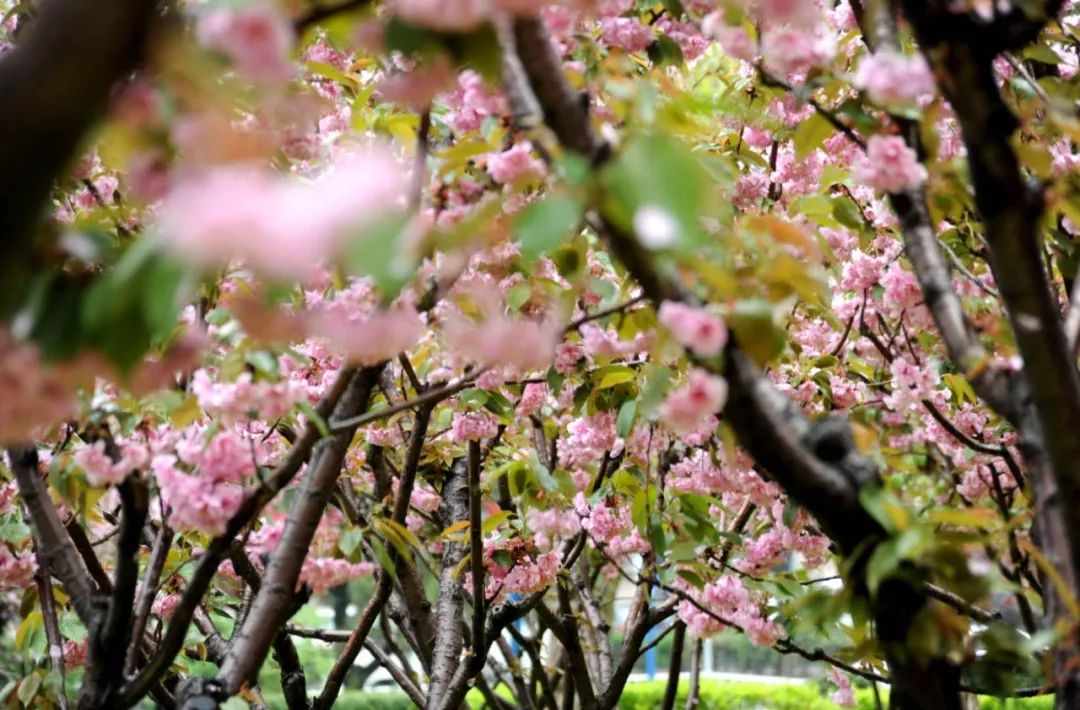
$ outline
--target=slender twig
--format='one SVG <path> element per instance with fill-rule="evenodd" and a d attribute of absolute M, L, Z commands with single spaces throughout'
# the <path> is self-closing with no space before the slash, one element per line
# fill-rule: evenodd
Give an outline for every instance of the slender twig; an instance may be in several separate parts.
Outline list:
<path fill-rule="evenodd" d="M 63 639 L 60 631 L 52 585 L 52 580 L 47 561 L 38 552 L 38 546 L 36 540 L 33 545 L 36 557 L 39 562 L 35 577 L 46 635 L 48 646 L 47 656 L 53 669 L 60 677 L 59 704 L 62 710 L 67 710 L 68 701 L 65 689 L 65 670 L 63 648 Z"/>
<path fill-rule="evenodd" d="M 382 667 L 386 669 L 393 679 L 418 707 L 424 707 L 426 703 L 426 698 L 407 673 L 393 662 L 384 650 L 370 640 L 366 640 L 363 647 L 373 655 Z"/>
<path fill-rule="evenodd" d="M 985 610 L 968 602 L 958 595 L 936 585 L 927 583 L 925 587 L 927 595 L 951 607 L 962 614 L 980 622 L 986 623 L 999 620 L 1003 617 L 1000 612 Z"/>
<path fill-rule="evenodd" d="M 865 150 L 866 144 L 862 137 L 857 134 L 853 128 L 845 123 L 832 111 L 824 107 L 813 97 L 807 97 L 806 102 L 831 125 L 843 134 L 857 146 Z M 785 89 L 790 92 L 794 92 L 793 87 L 778 77 L 769 73 L 759 66 L 758 71 L 763 83 L 768 86 Z"/>
<path fill-rule="evenodd" d="M 483 545 L 481 524 L 482 504 L 482 496 L 480 485 L 481 454 L 479 441 L 471 440 L 468 444 L 468 477 L 470 567 L 472 577 L 473 607 L 472 643 L 474 653 L 482 653 L 486 646 L 484 637 L 485 607 Z"/>
<path fill-rule="evenodd" d="M 564 332 L 571 332 L 577 329 L 586 323 L 625 311 L 633 306 L 648 300 L 643 294 L 608 308 L 589 314 L 570 322 L 565 328 Z"/>
<path fill-rule="evenodd" d="M 474 381 L 488 368 L 481 368 L 465 375 L 455 382 L 449 383 L 441 387 L 427 390 L 422 394 L 410 400 L 376 411 L 337 421 L 329 421 L 330 431 L 336 433 L 350 428 L 362 426 L 391 416 L 400 412 L 438 403 L 471 386 Z"/>
<path fill-rule="evenodd" d="M 174 533 L 170 525 L 162 524 L 143 577 L 141 591 L 135 607 L 132 626 L 132 633 L 125 662 L 125 674 L 129 676 L 134 672 L 139 655 L 143 636 L 157 590 L 159 581 L 171 546 Z"/>
<path fill-rule="evenodd" d="M 316 710 L 327 709 L 333 706 L 344 680 L 393 590 L 393 570 L 380 568 L 376 580 L 376 589 L 362 612 L 356 625 L 346 641 L 346 645 L 326 678 L 323 689 L 313 705 Z M 422 404 L 417 412 L 401 475 L 391 520 L 400 526 L 404 523 L 408 510 L 428 426 L 434 404 Z M 399 559 L 396 548 L 392 546 L 389 552 L 391 563 Z"/>

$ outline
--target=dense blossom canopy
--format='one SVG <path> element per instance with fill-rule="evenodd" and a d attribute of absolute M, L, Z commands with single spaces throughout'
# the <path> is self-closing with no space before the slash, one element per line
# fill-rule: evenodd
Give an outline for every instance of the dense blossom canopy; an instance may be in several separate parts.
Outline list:
<path fill-rule="evenodd" d="M 470 689 L 488 700 L 505 691 L 518 707 L 552 707 L 564 693 L 584 708 L 614 708 L 638 657 L 655 637 L 742 635 L 755 645 L 821 662 L 836 704 L 855 704 L 854 683 L 872 682 L 903 708 L 959 708 L 960 691 L 1056 693 L 1059 708 L 1080 701 L 1075 565 L 1080 559 L 1080 403 L 1076 237 L 1080 225 L 1079 13 L 1070 2 L 876 2 L 872 0 L 388 0 L 384 2 L 176 0 L 127 23 L 143 48 L 103 84 L 103 114 L 71 129 L 83 138 L 61 174 L 49 176 L 46 215 L 9 236 L 33 255 L 29 278 L 9 284 L 0 343 L 0 442 L 8 449 L 0 491 L 1 682 L 13 707 L 79 696 L 83 707 L 128 707 L 148 696 L 166 707 L 281 691 L 289 707 L 331 707 L 359 653 L 371 653 L 418 706 L 457 709 Z M 39 60 L 41 76 L 55 70 L 34 44 L 79 1 L 0 2 L 0 92 L 10 63 Z M 342 592 L 358 610 L 343 633 L 290 622 L 312 597 Z M 307 649 L 335 642 L 333 669 L 303 669 Z"/>

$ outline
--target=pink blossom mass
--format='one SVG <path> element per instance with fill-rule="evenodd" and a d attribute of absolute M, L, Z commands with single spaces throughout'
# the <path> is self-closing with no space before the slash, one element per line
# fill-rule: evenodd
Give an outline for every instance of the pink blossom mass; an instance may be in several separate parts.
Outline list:
<path fill-rule="evenodd" d="M 0 0 L 0 706 L 24 708 L 373 708 L 575 710 L 709 708 L 1080 709 L 1080 132 L 1080 3 L 1055 0 L 906 2 L 851 0 Z"/>

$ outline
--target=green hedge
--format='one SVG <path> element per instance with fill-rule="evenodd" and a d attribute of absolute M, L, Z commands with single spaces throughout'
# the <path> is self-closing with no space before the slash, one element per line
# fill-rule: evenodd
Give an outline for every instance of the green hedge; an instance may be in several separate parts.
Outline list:
<path fill-rule="evenodd" d="M 784 685 L 726 681 L 704 680 L 701 687 L 699 710 L 835 710 L 838 706 L 829 700 L 826 685 L 813 683 Z M 342 693 L 335 705 L 335 710 L 412 710 L 415 705 L 401 692 L 370 693 L 348 690 Z M 661 705 L 666 682 L 660 680 L 628 684 L 619 702 L 619 710 L 654 710 Z M 1005 700 L 997 698 L 983 698 L 980 703 L 982 710 L 1051 710 L 1053 703 L 1052 695 L 1037 698 L 1017 700 Z M 857 691 L 857 710 L 876 710 L 872 690 L 860 687 Z M 486 706 L 478 691 L 472 691 L 469 696 L 469 706 L 475 710 L 480 710 Z M 285 707 L 281 697 L 266 691 L 265 699 L 269 708 Z M 689 684 L 685 680 L 681 685 L 676 707 L 683 708 Z M 883 692 L 882 702 L 887 708 L 887 698 Z"/>
<path fill-rule="evenodd" d="M 832 685 L 812 683 L 784 685 L 710 680 L 702 680 L 699 710 L 836 710 L 838 706 L 828 698 Z M 629 684 L 619 701 L 619 710 L 653 710 L 660 706 L 666 685 L 664 680 Z M 1018 700 L 1005 700 L 997 698 L 981 698 L 981 710 L 1050 710 L 1053 706 L 1053 697 L 1046 696 L 1037 698 Z M 877 710 L 871 688 L 861 688 L 856 691 L 857 710 Z M 689 684 L 685 681 L 680 684 L 676 708 L 684 707 Z M 882 704 L 887 707 L 887 692 L 882 688 Z"/>

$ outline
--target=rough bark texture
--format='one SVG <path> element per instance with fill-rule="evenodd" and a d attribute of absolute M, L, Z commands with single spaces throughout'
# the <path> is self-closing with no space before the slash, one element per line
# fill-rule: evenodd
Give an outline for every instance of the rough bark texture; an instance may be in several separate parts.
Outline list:
<path fill-rule="evenodd" d="M 984 223 L 992 268 L 1025 364 L 1021 377 L 1009 384 L 1004 402 L 974 379 L 978 393 L 1018 429 L 1038 512 L 1033 531 L 1044 552 L 1075 597 L 1080 553 L 1080 439 L 1075 434 L 1080 423 L 1080 375 L 1044 265 L 1039 224 L 1045 207 L 1039 187 L 1026 181 L 1010 141 L 1018 123 L 998 90 L 991 63 L 998 54 L 1033 41 L 1047 20 L 1060 12 L 1061 2 L 1035 3 L 1023 9 L 1033 15 L 1017 15 L 1018 10 L 995 17 L 991 24 L 973 15 L 949 13 L 941 4 L 897 2 L 913 26 L 940 86 L 956 112 L 964 136 L 977 207 Z M 1054 666 L 1058 708 L 1080 705 L 1080 679 L 1075 638 L 1066 638 L 1055 653 Z M 1046 617 L 1052 624 L 1068 619 L 1060 593 L 1054 584 L 1044 584 Z"/>
<path fill-rule="evenodd" d="M 440 592 L 435 616 L 436 632 L 429 695 L 427 707 L 432 710 L 437 706 L 448 687 L 460 660 L 464 644 L 462 630 L 463 618 L 464 590 L 461 584 L 459 565 L 464 559 L 465 545 L 459 542 L 447 541 L 444 547 L 440 577 Z M 457 459 L 448 470 L 443 489 L 439 515 L 444 529 L 468 519 L 469 507 L 468 469 L 466 459 Z"/>

